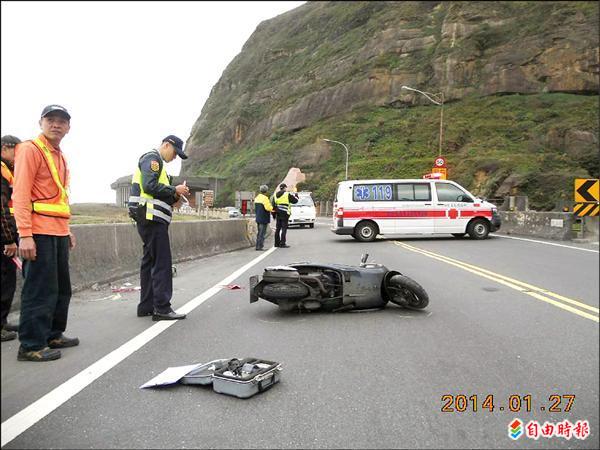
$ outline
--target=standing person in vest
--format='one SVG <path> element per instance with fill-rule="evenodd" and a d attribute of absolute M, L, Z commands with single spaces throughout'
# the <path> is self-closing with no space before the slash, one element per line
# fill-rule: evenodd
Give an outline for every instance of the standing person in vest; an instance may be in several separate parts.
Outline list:
<path fill-rule="evenodd" d="M 17 137 L 6 135 L 1 138 L 1 220 L 2 255 L 1 260 L 1 330 L 1 341 L 15 340 L 17 336 L 14 325 L 6 323 L 14 297 L 16 286 L 16 266 L 12 259 L 16 255 L 18 235 L 13 213 L 12 196 L 15 146 L 21 142 Z"/>
<path fill-rule="evenodd" d="M 268 185 L 261 185 L 259 189 L 260 192 L 254 200 L 255 210 L 255 219 L 257 226 L 256 251 L 264 251 L 264 241 L 267 228 L 270 222 L 270 213 L 274 210 L 269 198 L 265 195 L 268 190 Z"/>
<path fill-rule="evenodd" d="M 66 337 L 63 333 L 66 329 L 71 293 L 71 286 L 69 270 L 69 251 L 75 247 L 75 238 L 69 227 L 70 210 L 68 198 L 69 173 L 66 161 L 59 145 L 70 129 L 70 115 L 65 108 L 59 105 L 49 105 L 43 109 L 39 123 L 42 131 L 38 137 L 17 146 L 15 158 L 15 175 L 13 193 L 14 214 L 19 235 L 19 254 L 23 260 L 24 282 L 21 295 L 21 309 L 18 335 L 21 344 L 16 358 L 21 361 L 46 361 L 58 359 L 61 355 L 60 348 L 77 346 L 80 339 Z"/>
<path fill-rule="evenodd" d="M 183 140 L 173 135 L 168 135 L 162 142 L 158 150 L 153 150 L 142 155 L 132 179 L 131 195 L 128 202 L 130 216 L 137 222 L 137 230 L 143 242 L 143 253 L 140 272 L 141 295 L 137 310 L 137 317 L 152 316 L 154 321 L 184 319 L 187 315 L 175 313 L 171 307 L 172 290 L 172 261 L 168 230 L 172 217 L 172 205 L 179 201 L 181 195 L 189 195 L 189 188 L 184 184 L 172 186 L 164 164 L 173 161 L 178 154 L 182 159 L 188 159 L 183 150 Z"/>
<path fill-rule="evenodd" d="M 286 244 L 286 239 L 289 217 L 291 213 L 291 204 L 294 204 L 298 202 L 297 196 L 292 193 L 284 191 L 288 186 L 284 183 L 279 184 L 279 190 L 270 198 L 276 210 L 276 223 L 275 240 L 274 247 L 289 248 L 290 246 Z"/>

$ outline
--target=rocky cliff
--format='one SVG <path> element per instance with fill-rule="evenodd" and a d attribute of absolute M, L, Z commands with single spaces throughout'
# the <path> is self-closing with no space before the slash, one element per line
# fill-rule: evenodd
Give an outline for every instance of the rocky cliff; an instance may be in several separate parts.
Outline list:
<path fill-rule="evenodd" d="M 460 101 L 478 102 L 495 95 L 566 93 L 589 96 L 598 96 L 599 57 L 598 2 L 418 2 L 312 2 L 260 24 L 214 87 L 186 143 L 190 158 L 183 166 L 184 173 L 210 172 L 233 177 L 236 183 L 252 182 L 256 164 L 266 172 L 276 169 L 281 158 L 263 144 L 284 140 L 286 148 L 292 146 L 292 137 L 301 130 L 318 128 L 330 138 L 344 140 L 344 136 L 330 134 L 335 130 L 322 126 L 326 121 L 333 125 L 352 112 L 386 108 L 403 113 L 410 107 L 426 109 L 432 118 L 437 117 L 436 107 L 420 94 L 402 89 L 403 85 L 434 93 L 443 93 L 447 111 Z M 598 133 L 597 114 L 592 113 L 589 123 L 579 123 L 578 128 L 539 129 L 543 136 L 531 136 L 543 145 L 551 140 L 561 149 L 589 159 L 589 151 L 597 151 Z M 290 151 L 289 163 L 299 154 L 314 168 L 313 175 L 328 177 L 318 169 L 324 158 L 329 158 L 331 150 L 316 137 Z M 471 142 L 451 138 L 457 122 L 448 116 L 444 151 L 459 158 Z M 435 138 L 423 143 L 431 156 L 435 156 Z M 405 157 L 425 154 L 424 149 L 406 149 Z M 240 167 L 244 152 L 256 153 Z M 354 160 L 367 156 L 364 152 L 353 152 Z M 416 167 L 413 177 L 422 175 L 422 164 Z M 503 170 L 504 178 L 521 174 Z M 437 133 L 433 122 L 427 132 Z M 354 170 L 351 176 L 360 177 L 365 175 Z M 565 142 L 570 142 L 575 147 L 566 149 Z M 266 179 L 282 177 L 280 173 Z"/>

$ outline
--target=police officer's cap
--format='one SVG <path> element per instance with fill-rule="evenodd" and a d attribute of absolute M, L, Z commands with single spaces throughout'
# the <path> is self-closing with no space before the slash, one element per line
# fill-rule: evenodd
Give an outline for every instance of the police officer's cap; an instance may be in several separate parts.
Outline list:
<path fill-rule="evenodd" d="M 1 138 L 1 145 L 4 146 L 10 147 L 14 147 L 22 141 L 20 139 L 14 136 L 10 135 L 6 135 Z"/>
<path fill-rule="evenodd" d="M 279 186 L 280 189 L 284 189 L 288 187 L 287 186 L 285 183 L 281 183 Z"/>
<path fill-rule="evenodd" d="M 45 117 L 51 113 L 58 113 L 63 116 L 67 118 L 67 120 L 71 120 L 71 117 L 66 108 L 62 106 L 54 104 L 55 105 L 49 105 L 44 108 L 41 114 L 41 118 Z"/>
<path fill-rule="evenodd" d="M 183 148 L 183 142 L 181 139 L 174 135 L 169 135 L 162 140 L 162 142 L 167 142 L 171 144 L 172 144 L 176 151 L 178 156 L 182 159 L 186 159 L 189 157 L 184 153 Z"/>

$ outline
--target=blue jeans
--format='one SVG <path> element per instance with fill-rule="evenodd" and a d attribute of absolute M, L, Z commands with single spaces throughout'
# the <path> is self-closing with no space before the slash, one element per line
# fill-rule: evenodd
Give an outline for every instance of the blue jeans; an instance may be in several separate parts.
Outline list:
<path fill-rule="evenodd" d="M 267 223 L 257 223 L 257 232 L 256 245 L 256 249 L 262 249 L 264 246 L 264 242 L 267 228 L 269 224 Z"/>
<path fill-rule="evenodd" d="M 71 286 L 69 270 L 69 236 L 33 235 L 36 246 L 36 257 L 34 261 L 27 260 L 23 262 L 24 282 L 21 294 L 21 306 L 18 336 L 24 351 L 36 351 L 48 346 L 48 340 L 59 338 L 66 329 L 68 312 L 71 296 Z"/>

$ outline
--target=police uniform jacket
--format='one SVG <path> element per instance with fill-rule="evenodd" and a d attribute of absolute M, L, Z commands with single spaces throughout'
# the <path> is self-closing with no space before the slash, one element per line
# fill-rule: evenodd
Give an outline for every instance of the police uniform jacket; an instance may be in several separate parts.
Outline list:
<path fill-rule="evenodd" d="M 151 150 L 153 151 L 143 154 L 139 160 L 138 165 L 141 172 L 141 186 L 144 192 L 149 195 L 170 205 L 172 205 L 178 201 L 179 197 L 176 193 L 175 186 L 158 182 L 160 174 L 163 169 L 164 161 L 157 150 Z M 145 217 L 146 209 L 145 205 L 132 208 L 130 204 L 130 209 L 132 217 L 138 221 Z M 172 177 L 168 176 L 170 184 L 172 181 Z"/>

